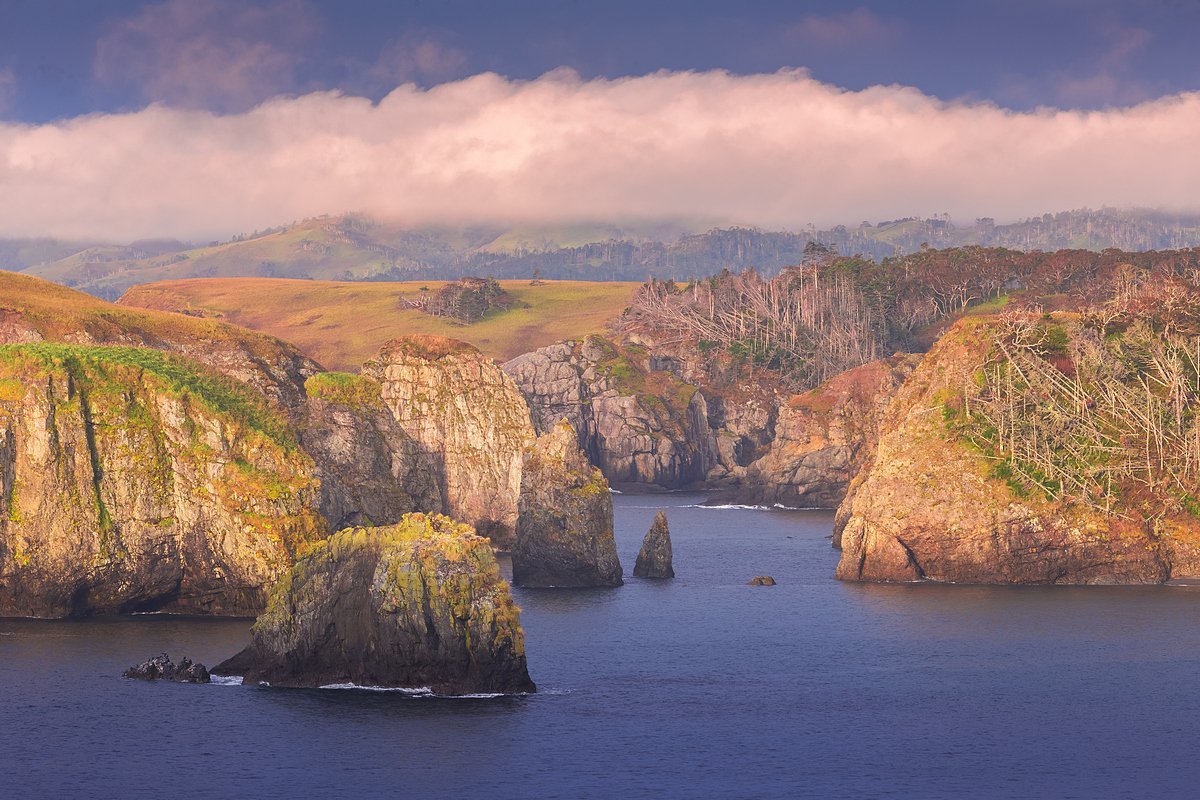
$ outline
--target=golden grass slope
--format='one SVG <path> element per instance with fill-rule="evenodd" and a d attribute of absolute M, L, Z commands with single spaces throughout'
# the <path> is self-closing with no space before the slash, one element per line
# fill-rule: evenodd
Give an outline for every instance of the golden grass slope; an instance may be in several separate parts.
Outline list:
<path fill-rule="evenodd" d="M 607 322 L 623 312 L 639 283 L 623 282 L 546 281 L 536 286 L 525 280 L 500 281 L 501 287 L 517 301 L 509 310 L 492 309 L 482 321 L 467 325 L 407 307 L 406 300 L 440 289 L 444 281 L 378 282 L 342 282 L 257 278 L 199 278 L 140 285 L 129 290 L 119 301 L 122 306 L 164 310 L 227 321 L 292 342 L 329 369 L 355 371 L 390 338 L 424 333 L 467 341 L 488 356 L 503 361 L 554 342 L 604 331 Z"/>

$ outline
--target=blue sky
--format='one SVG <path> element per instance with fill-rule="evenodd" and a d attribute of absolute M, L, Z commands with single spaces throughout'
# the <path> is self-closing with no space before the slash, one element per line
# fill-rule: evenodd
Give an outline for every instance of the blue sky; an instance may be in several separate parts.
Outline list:
<path fill-rule="evenodd" d="M 586 78 L 640 75 L 659 70 L 726 69 L 739 74 L 773 72 L 784 67 L 805 67 L 818 80 L 851 89 L 898 82 L 943 99 L 987 100 L 1009 108 L 1091 108 L 1129 104 L 1200 87 L 1200 61 L 1195 54 L 1195 35 L 1200 29 L 1200 3 L 1193 0 L 981 0 L 841 3 L 833 2 L 712 1 L 448 0 L 266 0 L 255 3 L 211 0 L 148 3 L 131 0 L 0 0 L 0 119 L 41 123 L 86 113 L 132 110 L 155 101 L 227 112 L 242 110 L 271 96 L 330 89 L 377 99 L 405 80 L 427 86 L 486 71 L 526 80 L 565 65 Z"/>
<path fill-rule="evenodd" d="M 316 215 L 358 211 L 414 224 L 537 223 L 664 218 L 789 229 L 944 213 L 962 221 L 985 215 L 1004 221 L 1086 206 L 1147 206 L 1195 212 L 1200 181 L 1200 57 L 1194 40 L 1200 25 L 1198 0 L 981 0 L 889 2 L 650 1 L 308 0 L 0 0 L 0 235 L 66 235 L 126 239 L 166 235 L 203 241 Z"/>

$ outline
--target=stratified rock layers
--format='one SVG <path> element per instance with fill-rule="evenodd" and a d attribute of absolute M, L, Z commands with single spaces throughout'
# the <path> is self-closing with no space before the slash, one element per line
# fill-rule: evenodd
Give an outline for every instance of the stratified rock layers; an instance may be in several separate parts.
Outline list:
<path fill-rule="evenodd" d="M 89 347 L 41 343 L 0 347 L 0 615 L 62 616 L 164 609 L 179 612 L 255 614 L 264 606 L 267 587 L 290 566 L 297 547 L 324 534 L 325 524 L 315 511 L 318 490 L 311 461 L 297 445 L 286 423 L 248 390 L 183 359 L 140 348 Z"/>
<path fill-rule="evenodd" d="M 415 336 L 390 341 L 364 369 L 364 374 L 380 382 L 382 399 L 403 431 L 420 445 L 437 479 L 447 514 L 469 523 L 500 547 L 511 546 L 516 528 L 524 448 L 535 436 L 526 402 L 509 377 L 470 345 L 441 337 Z"/>
<path fill-rule="evenodd" d="M 535 692 L 527 670 L 519 612 L 502 577 L 488 542 L 470 529 L 443 516 L 412 514 L 394 526 L 346 529 L 313 547 L 274 588 L 267 611 L 255 622 L 250 647 L 213 669 L 214 674 L 243 675 L 246 683 L 269 683 L 274 686 L 313 687 L 335 684 L 428 689 L 445 694 Z"/>
<path fill-rule="evenodd" d="M 613 535 L 613 506 L 608 484 L 599 469 L 591 466 L 578 444 L 575 431 L 564 419 L 560 424 L 539 438 L 526 454 L 519 505 L 520 511 L 515 548 L 512 553 L 514 584 L 530 587 L 564 587 L 619 586 L 624 582 Z"/>

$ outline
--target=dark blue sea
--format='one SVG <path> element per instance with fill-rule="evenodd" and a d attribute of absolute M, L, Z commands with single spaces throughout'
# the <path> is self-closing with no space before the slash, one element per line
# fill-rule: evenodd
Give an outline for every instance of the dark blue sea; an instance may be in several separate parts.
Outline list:
<path fill-rule="evenodd" d="M 118 677 L 124 668 L 162 650 L 213 664 L 244 646 L 250 621 L 151 616 L 73 621 L 0 620 L 0 798 L 649 798 L 1156 798 L 1200 796 L 1200 589 L 1185 587 L 1103 588 L 988 588 L 920 585 L 880 586 L 836 583 L 829 512 L 699 508 L 702 496 L 617 496 L 617 542 L 627 576 L 656 509 L 668 508 L 678 578 L 667 583 L 632 579 L 616 590 L 518 590 L 531 673 L 542 692 L 526 697 L 447 699 L 353 690 L 305 690 L 140 683 Z M 758 573 L 776 577 L 776 587 L 745 586 Z"/>

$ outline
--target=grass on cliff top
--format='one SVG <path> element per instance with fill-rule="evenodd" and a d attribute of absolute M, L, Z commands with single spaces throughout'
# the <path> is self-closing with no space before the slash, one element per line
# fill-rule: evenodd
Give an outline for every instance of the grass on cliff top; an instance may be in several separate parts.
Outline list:
<path fill-rule="evenodd" d="M 546 281 L 537 286 L 522 280 L 499 281 L 501 287 L 517 301 L 509 310 L 493 309 L 479 322 L 466 325 L 406 307 L 405 300 L 438 291 L 445 281 L 377 282 L 341 282 L 254 278 L 175 280 L 134 287 L 120 301 L 122 305 L 176 311 L 218 318 L 290 341 L 331 370 L 355 371 L 389 339 L 412 334 L 430 334 L 464 340 L 491 358 L 505 360 L 555 342 L 599 332 L 627 306 L 638 283 L 621 282 Z"/>
<path fill-rule="evenodd" d="M 80 345 L 46 342 L 27 344 L 0 345 L 0 367 L 19 369 L 30 364 L 45 369 L 63 369 L 84 385 L 100 390 L 113 389 L 120 391 L 127 371 L 152 375 L 164 389 L 178 397 L 188 396 L 212 413 L 232 418 L 287 450 L 294 448 L 296 443 L 288 423 L 246 387 L 184 358 L 148 348 L 102 345 Z"/>
<path fill-rule="evenodd" d="M 381 386 L 370 378 L 355 374 L 339 372 L 324 372 L 308 378 L 305 384 L 306 395 L 311 398 L 324 400 L 355 408 L 366 406 L 382 407 Z"/>
<path fill-rule="evenodd" d="M 48 341 L 60 341 L 67 337 L 85 334 L 98 341 L 139 338 L 150 344 L 159 341 L 176 344 L 238 341 L 255 355 L 268 357 L 282 349 L 289 350 L 289 345 L 274 338 L 213 319 L 204 319 L 177 313 L 117 305 L 67 287 L 26 275 L 0 270 L 0 321 L 9 313 L 16 314 L 21 322 L 39 332 Z"/>

